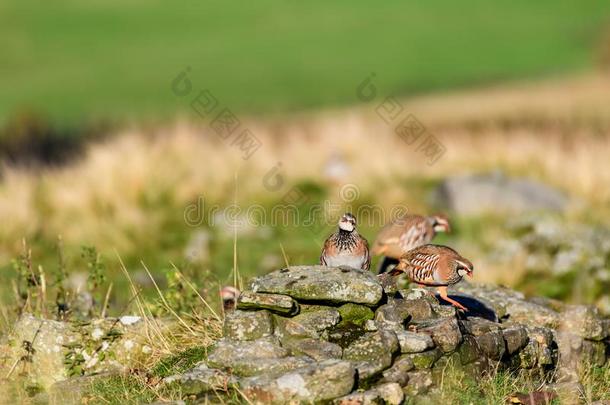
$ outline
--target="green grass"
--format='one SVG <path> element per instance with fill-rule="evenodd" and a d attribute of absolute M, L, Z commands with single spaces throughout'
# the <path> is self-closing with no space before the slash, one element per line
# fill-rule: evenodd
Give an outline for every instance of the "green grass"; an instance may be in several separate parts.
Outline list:
<path fill-rule="evenodd" d="M 448 0 L 374 3 L 364 1 L 304 2 L 263 0 L 255 2 L 193 1 L 176 4 L 158 0 L 37 2 L 30 0 L 7 0 L 0 4 L 0 43 L 0 124 L 18 109 L 34 109 L 63 124 L 100 119 L 118 120 L 129 117 L 164 119 L 189 108 L 187 98 L 176 98 L 170 91 L 171 80 L 188 65 L 195 89 L 209 88 L 222 105 L 239 112 L 263 113 L 356 103 L 355 87 L 373 71 L 380 98 L 389 94 L 408 95 L 423 91 L 574 70 L 592 66 L 603 27 L 608 21 L 610 3 L 591 0 L 555 0 L 495 2 L 480 0 L 453 2 Z"/>
<path fill-rule="evenodd" d="M 513 397 L 515 393 L 526 394 L 539 391 L 554 392 L 558 395 L 548 404 L 557 405 L 567 403 L 573 403 L 576 398 L 583 403 L 591 403 L 595 401 L 604 401 L 610 399 L 610 366 L 598 367 L 593 366 L 581 371 L 580 380 L 585 392 L 578 392 L 572 389 L 559 385 L 553 388 L 553 381 L 549 379 L 549 376 L 539 375 L 531 370 L 521 370 L 517 371 L 501 370 L 484 375 L 474 376 L 457 367 L 450 365 L 443 371 L 442 381 L 439 385 L 439 389 L 425 396 L 407 401 L 408 404 L 440 403 L 480 405 L 498 404 L 499 405 L 508 403 L 507 399 Z"/>
<path fill-rule="evenodd" d="M 158 393 L 145 384 L 142 380 L 133 376 L 118 376 L 120 375 L 102 379 L 93 382 L 88 400 L 88 403 L 97 404 L 142 404 L 155 402 L 159 397 Z"/>
<path fill-rule="evenodd" d="M 161 360 L 150 372 L 154 376 L 164 378 L 172 375 L 184 372 L 195 366 L 195 364 L 206 358 L 207 348 L 203 347 L 193 347 L 175 355 L 173 355 Z"/>
<path fill-rule="evenodd" d="M 551 391 L 544 387 L 545 377 L 537 376 L 525 370 L 519 372 L 504 370 L 495 372 L 475 378 L 471 375 L 463 372 L 460 368 L 449 366 L 444 371 L 438 390 L 407 399 L 406 404 L 446 403 L 455 404 L 487 405 L 492 404 L 505 404 L 507 399 L 516 393 L 527 394 L 537 391 Z M 177 399 L 181 396 L 178 391 L 171 392 L 144 384 L 141 379 L 130 376 L 118 376 L 96 381 L 93 385 L 90 397 L 91 403 L 144 403 L 158 400 L 160 396 L 165 399 Z M 610 366 L 601 367 L 593 367 L 583 372 L 581 380 L 584 389 L 582 393 L 558 391 L 559 397 L 553 400 L 550 404 L 557 405 L 567 400 L 566 395 L 575 395 L 584 403 L 610 399 Z M 218 398 L 211 394 L 219 403 L 241 403 L 246 402 L 236 393 L 231 391 L 227 393 L 218 393 Z"/>
<path fill-rule="evenodd" d="M 145 404 L 155 402 L 166 402 L 174 400 L 180 400 L 182 396 L 179 390 L 165 387 L 158 385 L 149 385 L 145 383 L 141 377 L 123 375 L 98 380 L 94 382 L 86 398 L 88 404 L 114 404 L 118 405 L 131 404 Z M 195 398 L 189 397 L 185 398 L 189 404 L 198 403 L 233 404 L 243 404 L 247 403 L 239 393 L 234 390 L 230 390 L 227 392 L 219 392 L 209 393 L 203 401 L 196 402 Z"/>

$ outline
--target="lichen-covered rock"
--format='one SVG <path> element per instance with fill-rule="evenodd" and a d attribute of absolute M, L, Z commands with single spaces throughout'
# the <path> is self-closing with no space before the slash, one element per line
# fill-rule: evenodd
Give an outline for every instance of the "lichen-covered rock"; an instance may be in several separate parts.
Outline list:
<path fill-rule="evenodd" d="M 498 330 L 485 333 L 475 338 L 483 353 L 489 358 L 493 360 L 499 361 L 502 357 L 506 351 L 506 344 L 502 332 Z"/>
<path fill-rule="evenodd" d="M 529 340 L 527 344 L 518 354 L 518 359 L 516 356 L 514 361 L 514 367 L 519 367 L 525 369 L 532 369 L 538 365 L 538 358 L 540 350 L 540 346 L 538 342 L 533 340 Z"/>
<path fill-rule="evenodd" d="M 394 306 L 397 307 L 400 313 L 408 314 L 409 322 L 416 323 L 429 320 L 435 316 L 431 305 L 427 297 L 408 298 L 410 293 L 409 290 L 400 290 L 401 294 L 406 298 L 393 301 Z"/>
<path fill-rule="evenodd" d="M 399 349 L 398 340 L 394 332 L 387 330 L 380 330 L 375 332 L 367 332 L 357 339 L 344 349 L 343 358 L 347 360 L 362 361 L 371 361 L 383 358 L 388 358 L 391 365 L 392 354 Z"/>
<path fill-rule="evenodd" d="M 219 389 L 224 389 L 236 384 L 237 380 L 235 377 L 217 369 L 210 369 L 204 363 L 200 363 L 192 369 L 184 373 L 167 377 L 163 379 L 163 384 L 168 387 L 178 387 L 183 395 L 197 395 Z"/>
<path fill-rule="evenodd" d="M 379 393 L 385 404 L 392 405 L 398 405 L 402 403 L 404 399 L 404 393 L 400 385 L 396 383 L 386 383 L 377 385 L 374 389 Z"/>
<path fill-rule="evenodd" d="M 480 336 L 486 333 L 498 331 L 500 330 L 500 324 L 481 318 L 475 317 L 471 317 L 460 322 L 465 333 L 475 336 Z"/>
<path fill-rule="evenodd" d="M 332 403 L 335 405 L 383 405 L 384 401 L 376 390 L 373 389 L 365 391 L 356 391 L 352 393 L 342 397 L 335 399 Z"/>
<path fill-rule="evenodd" d="M 590 365 L 600 366 L 604 365 L 606 361 L 606 357 L 605 353 L 606 347 L 603 343 L 584 339 L 580 336 L 571 332 L 560 331 L 556 333 L 556 340 L 558 347 L 559 355 L 558 364 L 558 368 L 560 376 L 567 375 L 576 376 L 583 366 L 592 366 Z"/>
<path fill-rule="evenodd" d="M 71 376 L 79 376 L 86 373 L 98 373 L 127 371 L 133 362 L 146 353 L 148 340 L 145 330 L 146 325 L 140 316 L 125 315 L 120 318 L 93 319 L 86 322 L 72 323 L 41 319 L 26 313 L 16 322 L 11 333 L 6 336 L 0 350 L 4 365 L 0 365 L 0 370 L 8 374 L 9 369 L 3 370 L 4 366 L 11 367 L 14 363 L 16 370 L 26 369 L 30 383 L 47 388 L 56 382 L 64 380 Z M 156 319 L 156 327 L 161 331 L 165 331 L 175 324 L 163 319 Z"/>
<path fill-rule="evenodd" d="M 352 391 L 355 381 L 355 370 L 350 362 L 337 360 L 327 360 L 314 365 L 305 367 L 280 375 L 263 375 L 255 377 L 244 378 L 239 381 L 240 390 L 252 401 L 258 403 L 281 404 L 293 402 L 301 402 L 310 403 L 322 401 L 328 401 L 345 395 Z"/>
<path fill-rule="evenodd" d="M 289 349 L 293 355 L 305 355 L 317 361 L 322 361 L 328 359 L 341 359 L 343 351 L 341 347 L 337 344 L 318 339 L 308 338 L 302 339 L 290 339 L 282 342 L 283 346 Z"/>
<path fill-rule="evenodd" d="M 395 330 L 403 330 L 405 326 L 405 322 L 411 317 L 407 309 L 403 304 L 405 300 L 393 300 L 392 302 L 379 307 L 375 313 L 375 320 L 377 324 L 380 324 L 387 328 Z"/>
<path fill-rule="evenodd" d="M 389 362 L 386 357 L 384 357 L 379 359 L 362 361 L 352 361 L 353 365 L 357 371 L 358 379 L 358 383 L 361 384 L 372 379 L 372 378 L 377 376 L 385 370 L 391 365 L 391 359 Z"/>
<path fill-rule="evenodd" d="M 314 360 L 309 357 L 301 356 L 296 357 L 292 356 L 287 357 L 277 358 L 261 358 L 257 359 L 247 358 L 234 360 L 231 364 L 231 369 L 234 374 L 238 376 L 244 376 L 246 377 L 265 374 L 271 375 L 285 372 L 314 364 Z"/>
<path fill-rule="evenodd" d="M 259 311 L 250 311 L 234 310 L 226 314 L 223 328 L 224 336 L 234 340 L 255 340 L 273 334 L 273 325 L 271 316 L 269 312 L 265 310 Z"/>
<path fill-rule="evenodd" d="M 323 266 L 292 266 L 254 279 L 251 284 L 251 291 L 258 292 L 285 294 L 297 299 L 337 303 L 343 303 L 350 302 L 359 304 L 374 305 L 381 300 L 383 293 L 382 287 L 376 277 L 371 273 L 367 271 L 349 268 L 335 268 Z"/>
<path fill-rule="evenodd" d="M 444 352 L 450 352 L 456 349 L 462 341 L 462 335 L 456 318 L 442 318 L 438 320 L 431 321 L 421 325 L 418 329 L 419 332 L 425 333 L 430 335 L 436 345 Z"/>
<path fill-rule="evenodd" d="M 266 309 L 278 314 L 287 315 L 296 315 L 299 311 L 299 306 L 297 302 L 289 296 L 280 294 L 257 293 L 250 291 L 243 291 L 240 295 L 237 302 L 237 309 L 248 310 L 255 310 Z"/>
<path fill-rule="evenodd" d="M 459 283 L 458 289 L 493 309 L 495 315 L 499 318 L 504 318 L 512 322 L 534 327 L 539 327 L 558 328 L 561 316 L 555 311 L 545 306 L 537 304 L 533 302 L 527 301 L 522 293 L 507 288 L 470 283 Z"/>
<path fill-rule="evenodd" d="M 382 377 L 380 382 L 392 383 L 397 383 L 401 386 L 405 386 L 407 384 L 409 377 L 409 372 L 415 368 L 412 358 L 408 356 L 403 355 L 396 358 L 393 363 L 391 367 L 384 371 L 383 370 Z"/>
<path fill-rule="evenodd" d="M 432 339 L 428 334 L 422 333 L 416 333 L 408 331 L 403 330 L 399 331 L 395 331 L 397 337 L 399 342 L 400 350 L 403 353 L 418 353 L 434 347 L 434 343 Z"/>
<path fill-rule="evenodd" d="M 5 363 L 10 365 L 17 364 L 21 368 L 29 368 L 29 376 L 31 381 L 46 388 L 59 381 L 66 379 L 68 375 L 64 362 L 67 350 L 65 346 L 79 342 L 79 334 L 67 323 L 49 320 L 42 320 L 26 313 L 21 316 L 14 326 L 13 330 L 8 337 L 8 344 L 6 348 Z"/>
<path fill-rule="evenodd" d="M 581 365 L 586 366 L 594 365 L 598 367 L 601 367 L 605 365 L 607 361 L 606 354 L 607 349 L 605 344 L 601 342 L 597 341 L 583 340 L 582 344 L 581 355 Z"/>
<path fill-rule="evenodd" d="M 282 347 L 276 337 L 267 337 L 252 341 L 235 341 L 230 339 L 224 338 L 215 343 L 208 355 L 207 362 L 210 367 L 217 368 L 230 368 L 236 363 L 240 363 L 248 359 L 259 359 L 280 358 L 288 356 L 288 350 Z"/>
<path fill-rule="evenodd" d="M 363 380 L 368 379 L 389 367 L 392 363 L 393 354 L 399 349 L 398 340 L 394 332 L 387 330 L 381 330 L 374 332 L 368 332 L 359 337 L 343 350 L 343 359 L 352 361 L 357 369 L 359 378 Z"/>
<path fill-rule="evenodd" d="M 429 300 L 433 313 L 435 317 L 442 318 L 455 318 L 457 315 L 457 310 L 454 306 L 450 305 L 446 305 L 442 304 L 435 299 L 431 297 L 433 300 Z"/>
<path fill-rule="evenodd" d="M 518 366 L 526 369 L 530 369 L 536 367 L 544 367 L 553 365 L 556 361 L 556 350 L 553 346 L 555 345 L 554 335 L 553 331 L 547 328 L 539 327 L 525 327 L 528 335 L 528 342 L 518 353 L 519 362 Z"/>
<path fill-rule="evenodd" d="M 364 391 L 357 391 L 343 397 L 334 400 L 332 404 L 341 405 L 370 405 L 377 404 L 382 405 L 386 404 L 391 405 L 398 405 L 402 403 L 404 399 L 404 394 L 400 385 L 396 383 L 385 383 L 375 386 L 374 388 Z"/>
<path fill-rule="evenodd" d="M 435 348 L 419 353 L 414 353 L 406 355 L 411 359 L 416 369 L 428 369 L 432 367 L 436 361 L 442 357 L 443 353 L 439 348 Z"/>
<path fill-rule="evenodd" d="M 95 373 L 113 371 L 126 371 L 130 369 L 133 362 L 137 361 L 151 351 L 149 331 L 150 323 L 138 315 L 125 315 L 118 318 L 93 319 L 87 324 L 75 325 L 80 335 L 81 348 L 70 348 L 71 353 L 81 354 L 85 359 L 83 372 L 88 373 Z M 167 333 L 176 327 L 176 320 L 157 318 L 153 322 L 158 333 Z"/>
<path fill-rule="evenodd" d="M 506 346 L 506 350 L 507 354 L 511 355 L 521 350 L 528 343 L 529 339 L 526 328 L 520 325 L 512 326 L 503 329 L 502 332 Z"/>
<path fill-rule="evenodd" d="M 484 355 L 475 337 L 471 335 L 465 335 L 463 338 L 463 342 L 460 346 L 457 351 L 459 357 L 460 365 L 465 365 L 470 364 L 485 356 Z"/>
<path fill-rule="evenodd" d="M 306 328 L 314 330 L 317 332 L 321 332 L 330 328 L 336 325 L 340 322 L 341 318 L 339 311 L 333 308 L 327 308 L 305 313 L 298 315 L 291 319 L 291 321 L 301 324 Z"/>
<path fill-rule="evenodd" d="M 408 376 L 409 383 L 402 389 L 406 396 L 411 397 L 426 393 L 432 387 L 433 383 L 432 375 L 431 371 L 427 370 L 417 370 L 409 373 L 409 378 Z"/>
<path fill-rule="evenodd" d="M 598 341 L 607 338 L 609 332 L 600 318 L 598 310 L 594 307 L 581 305 L 570 305 L 565 308 L 561 315 L 561 322 L 560 329 L 576 334 L 585 339 L 596 340 Z"/>
<path fill-rule="evenodd" d="M 319 338 L 321 333 L 340 323 L 341 317 L 338 310 L 328 307 L 316 310 L 304 312 L 292 318 L 288 318 L 277 316 L 275 317 L 278 328 L 278 335 L 283 338 L 285 336 Z"/>
<path fill-rule="evenodd" d="M 359 327 L 353 324 L 340 324 L 329 331 L 329 341 L 337 344 L 344 349 L 364 334 L 368 332 L 376 332 L 379 328 L 376 327 L 372 330 L 368 330 L 368 328 L 363 327 Z M 368 326 L 368 323 L 364 324 Z"/>

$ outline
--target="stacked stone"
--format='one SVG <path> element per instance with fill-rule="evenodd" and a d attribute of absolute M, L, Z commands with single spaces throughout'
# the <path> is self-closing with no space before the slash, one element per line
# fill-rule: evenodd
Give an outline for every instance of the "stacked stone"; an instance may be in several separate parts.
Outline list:
<path fill-rule="evenodd" d="M 537 368 L 550 373 L 559 364 L 569 368 L 582 361 L 604 364 L 608 342 L 608 321 L 601 320 L 593 309 L 586 307 L 568 307 L 573 316 L 564 318 L 549 302 L 530 302 L 518 293 L 509 290 L 465 285 L 461 300 L 472 309 L 466 316 L 457 313 L 453 307 L 439 304 L 434 298 L 418 295 L 411 291 L 394 291 L 369 272 L 348 268 L 332 268 L 317 266 L 298 266 L 280 270 L 255 279 L 239 298 L 236 311 L 226 314 L 223 338 L 212 347 L 206 360 L 187 373 L 166 378 L 165 384 L 180 384 L 183 393 L 200 396 L 215 390 L 235 387 L 253 402 L 272 403 L 333 401 L 337 403 L 402 403 L 406 397 L 424 393 L 433 386 L 448 363 L 477 375 L 491 368 Z M 559 355 L 559 349 L 566 350 L 566 354 Z"/>

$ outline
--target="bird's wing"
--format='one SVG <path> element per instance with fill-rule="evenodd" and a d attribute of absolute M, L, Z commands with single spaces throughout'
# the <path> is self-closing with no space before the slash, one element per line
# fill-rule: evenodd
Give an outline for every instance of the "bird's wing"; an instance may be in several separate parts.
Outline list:
<path fill-rule="evenodd" d="M 433 229 L 428 221 L 423 217 L 418 217 L 413 220 L 410 227 L 401 234 L 399 245 L 403 251 L 408 251 L 430 242 L 433 236 Z"/>
<path fill-rule="evenodd" d="M 328 265 L 326 261 L 326 256 L 333 253 L 332 234 L 331 236 L 327 238 L 324 244 L 320 257 L 320 264 L 325 266 Z"/>
<path fill-rule="evenodd" d="M 364 270 L 370 270 L 371 259 L 368 242 L 365 238 L 362 238 L 365 252 L 364 251 L 365 257 L 365 261 L 363 267 Z"/>
<path fill-rule="evenodd" d="M 434 277 L 434 273 L 439 263 L 440 255 L 437 253 L 426 252 L 425 250 L 414 252 L 409 256 L 408 261 L 409 267 L 408 265 L 407 273 L 412 280 L 423 284 L 435 282 Z"/>
<path fill-rule="evenodd" d="M 372 249 L 372 253 L 378 255 L 383 253 L 386 248 L 386 246 L 389 242 L 391 231 L 393 227 L 394 223 L 388 223 L 380 230 L 376 238 L 373 243 Z"/>
<path fill-rule="evenodd" d="M 369 249 L 368 240 L 359 234 L 357 236 L 357 241 L 351 254 L 358 257 L 362 257 L 363 259 L 362 269 L 366 270 L 370 270 L 370 265 L 371 259 Z"/>
<path fill-rule="evenodd" d="M 372 253 L 376 255 L 383 254 L 398 257 L 402 252 L 401 246 L 400 248 L 401 240 L 405 234 L 410 232 L 414 225 L 424 220 L 424 217 L 417 215 L 405 215 L 385 225 L 379 233 L 373 245 Z"/>

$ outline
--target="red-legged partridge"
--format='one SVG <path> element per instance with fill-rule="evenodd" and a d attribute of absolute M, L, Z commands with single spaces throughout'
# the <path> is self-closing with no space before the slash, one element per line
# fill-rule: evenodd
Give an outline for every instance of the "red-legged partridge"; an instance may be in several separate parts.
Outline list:
<path fill-rule="evenodd" d="M 454 306 L 465 311 L 468 309 L 458 302 L 448 297 L 447 292 L 447 286 L 453 285 L 457 283 L 466 275 L 472 278 L 473 270 L 473 266 L 471 262 L 457 253 L 456 251 L 446 246 L 429 244 L 411 250 L 405 254 L 400 258 L 399 263 L 389 274 L 394 275 L 405 273 L 411 281 L 421 286 L 430 286 L 437 287 L 440 297 Z"/>
<path fill-rule="evenodd" d="M 430 243 L 437 233 L 442 232 L 450 232 L 451 229 L 448 218 L 444 215 L 425 216 L 412 214 L 408 214 L 398 218 L 384 226 L 379 233 L 372 247 L 371 251 L 373 255 L 381 255 L 385 257 L 380 263 L 378 274 L 388 270 L 389 266 L 397 263 L 400 257 L 410 250 L 426 244 Z"/>
<path fill-rule="evenodd" d="M 338 230 L 330 236 L 325 242 L 320 258 L 320 264 L 334 267 L 345 266 L 360 269 L 369 270 L 370 266 L 370 259 L 369 248 L 367 240 L 358 233 L 356 229 L 356 218 L 350 213 L 345 213 L 341 218 L 338 224 Z"/>

